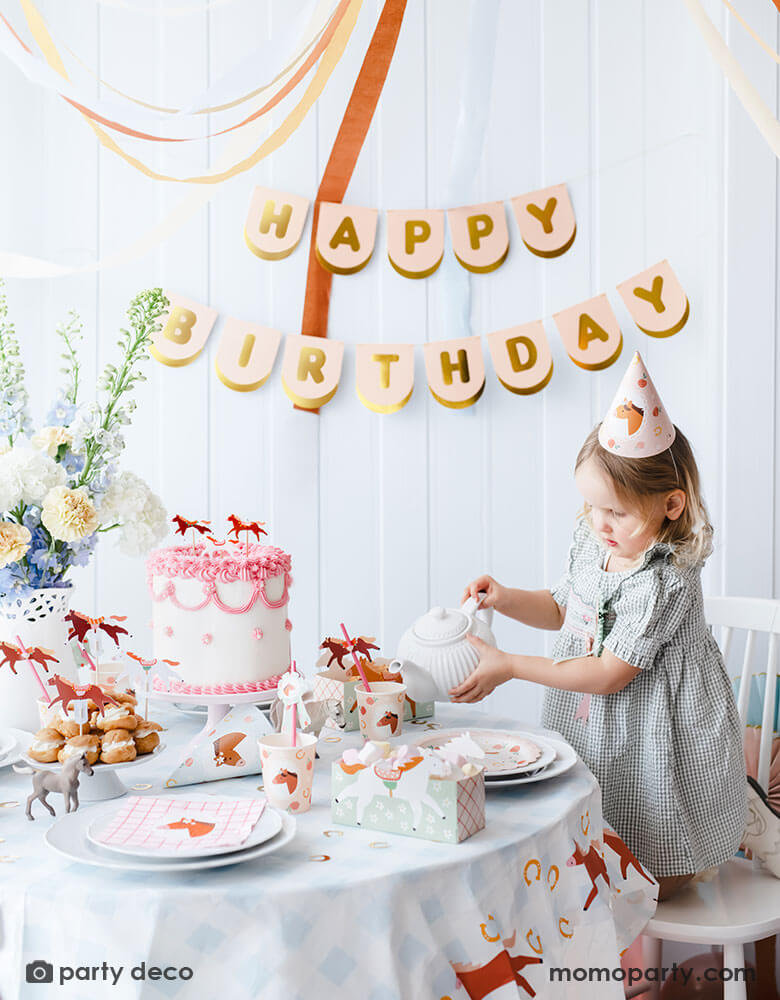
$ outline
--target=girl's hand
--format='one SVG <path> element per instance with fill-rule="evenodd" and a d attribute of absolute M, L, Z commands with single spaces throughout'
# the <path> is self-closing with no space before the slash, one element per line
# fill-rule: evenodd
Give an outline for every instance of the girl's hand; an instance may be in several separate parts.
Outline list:
<path fill-rule="evenodd" d="M 507 590 L 489 575 L 482 575 L 468 584 L 463 593 L 461 600 L 462 605 L 470 596 L 480 601 L 480 591 L 484 595 L 481 601 L 481 607 L 492 607 L 500 611 L 499 605 Z"/>
<path fill-rule="evenodd" d="M 480 661 L 473 673 L 460 685 L 449 692 L 451 700 L 455 702 L 475 702 L 481 700 L 491 693 L 498 685 L 512 678 L 512 670 L 507 654 L 489 645 L 473 635 L 467 635 L 467 639 L 480 655 Z"/>

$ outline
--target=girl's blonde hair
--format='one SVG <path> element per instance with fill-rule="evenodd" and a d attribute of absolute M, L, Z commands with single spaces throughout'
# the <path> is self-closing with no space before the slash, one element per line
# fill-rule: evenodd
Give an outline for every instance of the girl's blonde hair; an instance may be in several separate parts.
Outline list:
<path fill-rule="evenodd" d="M 685 508 L 677 520 L 665 519 L 656 540 L 670 544 L 673 548 L 672 562 L 681 567 L 702 564 L 711 553 L 713 530 L 700 488 L 699 473 L 690 443 L 678 427 L 672 445 L 660 454 L 640 458 L 622 457 L 603 448 L 598 441 L 598 425 L 591 432 L 581 448 L 575 464 L 575 472 L 588 459 L 594 459 L 612 482 L 620 499 L 646 513 L 654 497 L 679 489 L 686 494 Z M 589 516 L 590 508 L 587 504 L 584 513 Z"/>

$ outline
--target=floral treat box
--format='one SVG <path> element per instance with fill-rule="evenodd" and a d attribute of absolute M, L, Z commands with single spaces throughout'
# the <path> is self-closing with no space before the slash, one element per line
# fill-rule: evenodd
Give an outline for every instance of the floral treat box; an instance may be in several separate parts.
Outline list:
<path fill-rule="evenodd" d="M 430 752 L 415 748 L 412 755 L 400 762 L 389 759 L 367 764 L 346 762 L 342 759 L 333 763 L 331 773 L 331 812 L 334 823 L 448 843 L 459 843 L 485 827 L 485 788 L 483 770 L 468 776 L 461 773 L 449 778 L 439 777 L 442 762 Z"/>
<path fill-rule="evenodd" d="M 313 695 L 315 700 L 336 699 L 342 705 L 345 722 L 344 731 L 354 731 L 359 729 L 356 689 L 357 685 L 362 683 L 359 677 L 349 676 L 337 667 L 315 674 L 313 685 Z M 415 702 L 406 697 L 404 705 L 404 721 L 409 722 L 417 719 L 430 718 L 434 716 L 434 702 Z M 399 675 L 390 673 L 383 677 L 377 676 L 369 677 L 369 684 L 373 680 L 397 680 Z"/>

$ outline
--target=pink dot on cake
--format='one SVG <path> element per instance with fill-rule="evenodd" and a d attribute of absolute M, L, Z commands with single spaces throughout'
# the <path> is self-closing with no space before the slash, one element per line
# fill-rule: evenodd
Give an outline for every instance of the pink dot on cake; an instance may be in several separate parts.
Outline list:
<path fill-rule="evenodd" d="M 253 631 L 253 638 L 257 640 L 261 640 L 263 638 L 263 634 L 262 629 L 256 627 Z"/>
<path fill-rule="evenodd" d="M 201 638 L 202 643 L 205 645 L 209 645 L 213 640 L 213 636 L 209 633 L 204 633 Z"/>

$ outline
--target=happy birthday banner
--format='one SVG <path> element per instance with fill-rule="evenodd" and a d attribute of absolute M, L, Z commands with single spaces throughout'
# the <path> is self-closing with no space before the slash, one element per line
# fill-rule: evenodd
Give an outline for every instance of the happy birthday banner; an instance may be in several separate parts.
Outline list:
<path fill-rule="evenodd" d="M 341 341 L 303 335 L 287 335 L 285 340 L 281 372 L 283 389 L 292 402 L 306 411 L 321 408 L 331 400 L 339 388 L 345 344 Z M 509 391 L 521 395 L 535 394 L 549 384 L 553 371 L 552 353 L 542 319 L 486 334 L 488 349 L 498 381 Z M 280 331 L 233 317 L 226 317 L 215 358 L 216 374 L 228 388 L 242 392 L 253 392 L 269 380 L 283 339 Z M 638 328 L 652 337 L 668 337 L 680 331 L 689 319 L 689 300 L 667 259 L 618 284 L 617 291 Z M 414 387 L 414 343 L 373 343 L 354 345 L 356 365 L 356 392 L 362 403 L 374 412 L 387 414 L 399 411 L 411 398 Z M 619 323 L 606 294 L 601 294 L 557 313 L 552 317 L 570 360 L 581 368 L 595 372 L 611 365 L 621 354 L 623 339 Z M 485 385 L 485 368 L 481 336 L 473 336 L 422 344 L 428 389 L 441 405 L 456 409 L 472 406 L 481 396 Z M 213 331 L 219 313 L 213 308 L 166 290 L 171 305 L 159 331 L 152 337 L 151 354 L 162 363 L 176 368 L 190 364 L 202 353 Z"/>
<path fill-rule="evenodd" d="M 398 273 L 410 279 L 421 279 L 435 273 L 443 258 L 446 214 L 454 254 L 462 266 L 473 273 L 483 274 L 498 269 L 509 253 L 509 233 L 503 200 L 478 205 L 434 210 L 390 210 L 386 212 L 388 259 Z M 374 251 L 378 218 L 378 209 L 346 205 L 340 202 L 318 201 L 314 238 L 317 259 L 323 268 L 338 275 L 356 274 L 367 265 Z M 306 197 L 258 186 L 254 189 L 244 229 L 245 242 L 253 253 L 264 260 L 275 261 L 289 256 L 299 244 L 307 219 L 310 203 Z M 576 234 L 576 219 L 566 184 L 562 183 L 514 197 L 510 201 L 523 243 L 535 256 L 553 258 L 564 254 L 573 244 Z"/>

